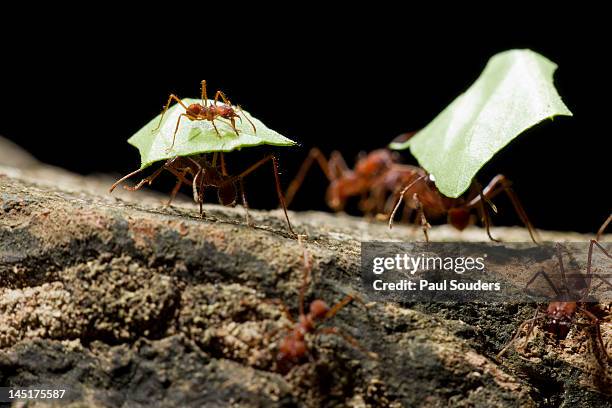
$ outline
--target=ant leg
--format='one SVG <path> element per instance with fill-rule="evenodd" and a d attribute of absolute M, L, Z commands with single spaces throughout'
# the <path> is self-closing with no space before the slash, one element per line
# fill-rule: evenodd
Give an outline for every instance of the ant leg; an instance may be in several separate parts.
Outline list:
<path fill-rule="evenodd" d="M 325 175 L 330 182 L 334 180 L 329 170 L 329 163 L 325 157 L 317 147 L 311 149 L 307 157 L 302 164 L 297 174 L 286 191 L 286 203 L 288 207 L 291 204 L 295 195 L 301 186 L 309 169 L 315 160 L 319 165 Z"/>
<path fill-rule="evenodd" d="M 196 173 L 192 181 L 192 191 L 194 202 L 198 203 L 200 200 L 200 194 L 197 188 L 197 182 L 198 178 L 202 173 L 202 169 L 200 168 Z"/>
<path fill-rule="evenodd" d="M 204 196 L 204 188 L 205 190 L 204 181 L 204 171 L 202 171 L 202 175 L 200 181 L 200 186 L 198 198 L 200 217 L 203 218 L 205 217 L 205 214 L 203 210 Z"/>
<path fill-rule="evenodd" d="M 428 229 L 432 227 L 431 226 L 428 222 L 426 218 L 423 206 L 419 198 L 417 193 L 413 193 L 413 199 L 416 203 L 417 205 L 418 217 L 420 218 L 420 222 L 422 227 L 426 242 L 429 242 L 428 231 Z"/>
<path fill-rule="evenodd" d="M 204 187 L 203 183 L 204 181 L 205 171 L 199 163 L 190 157 L 188 158 L 198 169 L 195 175 L 192 182 L 192 190 L 194 201 L 199 204 L 199 209 L 200 217 L 204 218 L 205 215 L 203 209 L 203 204 L 204 196 L 203 198 L 204 191 Z M 197 187 L 198 178 L 199 176 L 200 186 L 199 192 Z"/>
<path fill-rule="evenodd" d="M 490 240 L 494 242 L 501 242 L 501 241 L 492 237 L 490 229 L 491 222 L 490 217 L 488 210 L 484 204 L 486 197 L 484 196 L 482 188 L 478 184 L 478 192 L 480 200 L 478 200 L 480 210 L 482 214 L 482 218 L 485 226 L 486 232 Z"/>
<path fill-rule="evenodd" d="M 586 309 L 582 307 L 577 308 L 588 318 L 589 318 L 596 329 L 596 332 L 599 343 L 602 350 L 607 359 L 611 359 L 607 352 L 606 348 L 601 335 L 600 322 L 601 322 L 599 318 L 592 313 Z"/>
<path fill-rule="evenodd" d="M 555 300 L 560 298 L 560 293 L 546 272 L 542 270 L 540 270 L 529 280 L 525 286 L 525 289 L 528 294 L 529 292 L 529 287 L 537 278 L 537 277 L 541 275 L 546 281 L 553 290 L 556 296 Z"/>
<path fill-rule="evenodd" d="M 139 173 L 143 171 L 144 169 L 142 168 L 137 170 L 136 170 L 124 176 L 114 183 L 109 190 L 109 193 L 112 193 L 117 186 L 126 180 Z"/>
<path fill-rule="evenodd" d="M 276 188 L 279 201 L 283 208 L 287 223 L 289 229 L 294 236 L 297 235 L 294 231 L 291 225 L 288 215 L 286 206 L 281 188 L 278 167 L 277 159 L 272 155 L 273 166 L 275 181 Z"/>
<path fill-rule="evenodd" d="M 529 337 L 533 331 L 534 327 L 535 327 L 535 323 L 538 318 L 538 315 L 540 311 L 539 306 L 537 306 L 533 316 L 532 321 L 527 332 L 525 337 L 525 341 L 522 347 L 521 348 L 523 351 L 527 346 Z"/>
<path fill-rule="evenodd" d="M 203 169 L 201 165 L 196 161 L 190 157 L 188 159 L 195 165 L 198 170 L 197 171 L 192 181 L 192 188 L 193 198 L 196 203 L 200 201 L 199 198 L 200 194 L 198 193 L 197 186 L 197 181 L 199 176 L 204 174 L 203 173 Z"/>
<path fill-rule="evenodd" d="M 223 152 L 220 152 L 220 156 L 221 170 L 223 176 L 227 176 L 228 175 L 225 161 Z"/>
<path fill-rule="evenodd" d="M 253 129 L 254 133 L 256 133 L 256 128 L 254 124 L 248 117 L 246 114 L 238 104 L 236 107 L 237 109 L 248 122 L 249 122 Z M 240 116 L 237 117 L 241 118 Z"/>
<path fill-rule="evenodd" d="M 360 195 L 358 206 L 359 210 L 363 212 L 365 217 L 370 217 L 372 214 L 376 214 L 377 203 L 375 197 L 372 196 L 375 194 L 370 193 L 369 195 L 365 192 Z"/>
<path fill-rule="evenodd" d="M 329 164 L 329 172 L 333 177 L 338 178 L 342 177 L 345 173 L 350 172 L 350 170 L 345 160 L 342 155 L 339 151 L 332 151 L 330 155 Z"/>
<path fill-rule="evenodd" d="M 254 225 L 251 220 L 250 217 L 248 204 L 245 193 L 243 179 L 241 178 L 240 177 L 239 182 L 240 188 L 243 205 L 244 208 L 246 213 L 246 222 L 249 227 L 254 227 Z"/>
<path fill-rule="evenodd" d="M 546 315 L 538 316 L 537 317 L 537 313 L 539 309 L 536 309 L 536 317 L 527 320 L 522 323 L 517 330 L 517 331 L 510 341 L 504 347 L 496 356 L 498 358 L 502 357 L 511 346 L 517 340 L 525 326 L 531 324 L 535 324 L 536 321 L 542 319 L 546 317 Z"/>
<path fill-rule="evenodd" d="M 170 159 L 162 166 L 149 176 L 140 181 L 135 187 L 131 187 L 125 186 L 124 188 L 130 191 L 135 191 L 140 189 L 146 182 L 150 185 L 159 174 L 165 169 L 172 171 L 170 165 L 178 158 L 174 158 Z M 112 185 L 109 191 L 110 193 L 121 183 L 132 176 L 138 173 L 145 169 L 139 169 L 123 177 Z"/>
<path fill-rule="evenodd" d="M 146 184 L 150 186 L 155 179 L 160 175 L 165 168 L 165 166 L 162 166 L 159 168 L 153 173 L 149 176 L 143 179 L 137 184 L 133 187 L 128 186 L 124 186 L 124 189 L 131 191 L 136 191 L 140 189 Z"/>
<path fill-rule="evenodd" d="M 586 279 L 588 279 L 588 284 L 585 293 L 584 297 L 588 296 L 590 289 L 593 274 L 592 269 L 592 259 L 593 249 L 596 245 L 604 255 L 612 260 L 612 256 L 607 251 L 600 243 L 595 240 L 591 240 L 590 242 L 587 260 L 587 268 Z M 601 286 L 601 284 L 605 284 L 612 287 L 612 284 L 600 276 L 596 276 L 601 282 L 597 287 Z"/>
<path fill-rule="evenodd" d="M 399 196 L 395 205 L 389 217 L 389 221 L 388 224 L 390 229 L 392 229 L 393 224 L 393 220 L 397 211 L 398 210 L 405 195 L 411 187 L 417 183 L 419 181 L 425 178 L 425 175 L 423 175 L 418 177 L 400 191 Z"/>
<path fill-rule="evenodd" d="M 239 131 L 236 127 L 235 120 L 234 118 L 230 118 L 230 120 L 224 120 L 221 118 L 217 118 L 213 120 L 217 120 L 228 125 L 232 128 L 238 137 L 240 135 Z M 213 121 L 213 126 L 215 126 L 215 130 L 216 128 Z M 220 137 L 218 130 L 217 131 L 217 132 Z"/>
<path fill-rule="evenodd" d="M 236 127 L 235 119 L 232 117 L 230 120 L 230 124 L 233 129 L 235 132 L 237 136 L 239 136 L 239 132 L 237 128 Z"/>
<path fill-rule="evenodd" d="M 205 108 L 206 107 L 208 106 L 207 87 L 206 80 L 202 80 L 201 83 L 201 98 L 202 104 Z"/>
<path fill-rule="evenodd" d="M 601 226 L 598 231 L 596 235 L 596 240 L 599 241 L 600 239 L 607 227 L 612 221 L 612 214 L 610 214 L 610 215 L 606 220 Z"/>
<path fill-rule="evenodd" d="M 215 119 L 213 119 L 212 121 L 211 119 L 211 123 L 216 132 L 218 137 L 221 137 L 220 133 L 217 128 L 215 123 L 214 122 Z"/>
<path fill-rule="evenodd" d="M 227 97 L 221 90 L 217 90 L 216 95 L 215 93 L 214 101 L 215 105 L 217 104 L 219 97 L 222 99 L 223 103 L 229 106 L 231 106 L 231 103 Z"/>
<path fill-rule="evenodd" d="M 168 201 L 165 206 L 168 207 L 170 207 L 172 202 L 175 198 L 179 190 L 183 183 L 181 179 L 179 179 L 171 192 L 170 197 Z"/>
<path fill-rule="evenodd" d="M 376 219 L 380 218 L 380 216 L 386 217 L 386 213 L 384 215 L 386 199 L 385 201 L 386 189 L 382 186 L 375 183 L 369 192 L 363 193 L 361 200 L 359 204 L 359 208 L 363 211 L 366 216 L 371 216 Z"/>
<path fill-rule="evenodd" d="M 352 346 L 368 356 L 373 359 L 378 359 L 378 354 L 371 352 L 366 349 L 353 337 L 347 334 L 336 327 L 326 327 L 317 330 L 319 335 L 323 334 L 327 334 L 339 336 L 352 345 Z"/>
<path fill-rule="evenodd" d="M 171 167 L 167 167 L 166 170 L 167 170 L 180 180 L 181 180 L 183 184 L 190 185 L 192 184 L 192 181 L 186 178 L 186 171 L 184 170 L 177 170 Z"/>
<path fill-rule="evenodd" d="M 232 177 L 228 182 L 237 180 L 246 176 L 258 168 L 265 163 L 270 160 L 272 161 L 273 170 L 275 181 L 275 185 L 279 202 L 283 210 L 285 216 L 288 229 L 293 236 L 298 237 L 294 230 L 289 219 L 284 197 L 281 188 L 280 179 L 278 169 L 278 163 L 276 157 L 273 155 L 268 155 L 259 161 L 248 168 L 237 176 Z"/>
<path fill-rule="evenodd" d="M 180 114 L 177 120 L 176 126 L 173 135 L 172 143 L 171 146 L 165 151 L 171 151 L 173 148 L 175 143 L 176 137 L 176 135 L 178 131 L 182 117 L 192 118 L 191 117 L 191 116 L 186 113 L 182 113 L 184 114 Z"/>
<path fill-rule="evenodd" d="M 325 320 L 331 319 L 333 317 L 343 308 L 347 305 L 354 300 L 355 300 L 363 304 L 365 303 L 357 296 L 355 295 L 347 295 L 340 301 L 330 308 L 328 312 L 325 314 L 324 319 Z"/>
<path fill-rule="evenodd" d="M 569 287 L 566 276 L 565 269 L 562 256 L 562 247 L 560 243 L 557 243 L 556 245 L 557 259 L 558 257 L 560 271 L 563 285 L 563 288 L 569 297 L 571 297 Z M 577 301 L 580 299 L 574 299 Z M 590 286 L 590 281 L 589 284 Z"/>
<path fill-rule="evenodd" d="M 163 119 L 170 106 L 171 102 L 174 100 L 178 103 L 186 110 L 187 110 L 187 106 L 175 95 L 171 94 L 163 111 L 158 125 L 152 132 L 159 130 L 163 121 Z"/>
<path fill-rule="evenodd" d="M 483 195 L 485 199 L 489 200 L 503 191 L 505 192 L 511 201 L 516 212 L 521 220 L 528 230 L 531 238 L 534 243 L 538 243 L 538 236 L 537 232 L 530 221 L 525 210 L 513 189 L 511 187 L 511 183 L 504 175 L 498 174 L 489 183 L 483 190 Z M 468 207 L 473 207 L 476 203 L 482 199 L 479 195 L 467 204 Z"/>

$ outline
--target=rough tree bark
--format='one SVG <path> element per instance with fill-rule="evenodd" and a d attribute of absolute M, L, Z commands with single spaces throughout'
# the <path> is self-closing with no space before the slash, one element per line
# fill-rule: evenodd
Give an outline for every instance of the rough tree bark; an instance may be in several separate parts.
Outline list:
<path fill-rule="evenodd" d="M 73 406 L 458 406 L 610 406 L 611 382 L 610 364 L 601 366 L 589 350 L 593 335 L 577 329 L 561 345 L 537 330 L 527 354 L 510 353 L 499 362 L 494 357 L 522 321 L 533 315 L 533 306 L 470 304 L 351 304 L 341 311 L 332 323 L 357 338 L 363 347 L 379 355 L 375 360 L 336 336 L 311 337 L 312 359 L 283 376 L 272 371 L 278 335 L 270 335 L 288 323 L 279 306 L 262 301 L 279 297 L 296 313 L 302 266 L 300 246 L 286 233 L 281 212 L 252 211 L 256 228 L 246 227 L 242 210 L 207 206 L 207 219 L 198 219 L 196 207 L 186 202 L 171 208 L 162 209 L 160 197 L 152 194 L 106 194 L 110 179 L 79 177 L 29 160 L 0 168 L 0 386 L 62 385 L 71 391 L 68 400 Z M 334 302 L 348 293 L 360 293 L 360 241 L 366 239 L 420 239 L 419 231 L 400 226 L 389 231 L 384 224 L 321 213 L 290 213 L 299 232 L 309 236 L 305 245 L 314 256 L 313 282 L 306 296 Z M 433 240 L 486 240 L 485 233 L 476 227 L 460 234 L 447 227 L 437 227 L 431 233 Z M 528 240 L 525 230 L 514 228 L 497 228 L 493 233 L 505 240 Z M 587 240 L 590 236 L 543 232 L 544 239 Z M 612 339 L 610 322 L 602 326 L 606 342 Z"/>

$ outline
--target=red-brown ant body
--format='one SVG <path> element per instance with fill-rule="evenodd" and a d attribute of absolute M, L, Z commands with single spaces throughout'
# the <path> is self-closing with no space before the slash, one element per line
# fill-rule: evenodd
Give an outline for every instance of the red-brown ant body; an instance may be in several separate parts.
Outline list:
<path fill-rule="evenodd" d="M 343 338 L 356 348 L 363 350 L 356 340 L 335 327 L 328 327 L 320 328 L 318 325 L 332 318 L 345 306 L 353 300 L 360 300 L 352 295 L 348 295 L 330 308 L 322 299 L 316 299 L 310 303 L 308 313 L 304 307 L 304 299 L 312 266 L 310 255 L 303 245 L 301 238 L 299 235 L 298 240 L 303 249 L 304 267 L 303 285 L 300 289 L 298 302 L 299 310 L 299 317 L 297 322 L 293 320 L 288 308 L 278 299 L 269 301 L 273 303 L 280 304 L 287 318 L 292 324 L 288 334 L 283 337 L 278 345 L 277 364 L 277 371 L 285 374 L 293 367 L 302 362 L 308 354 L 308 347 L 306 339 L 306 334 L 333 334 Z M 367 353 L 373 357 L 374 353 Z"/>
<path fill-rule="evenodd" d="M 488 235 L 491 240 L 496 241 L 491 235 L 489 214 L 484 204 L 489 204 L 496 211 L 490 200 L 503 191 L 508 195 L 518 215 L 527 228 L 533 241 L 536 242 L 535 231 L 521 204 L 505 176 L 497 174 L 483 190 L 477 183 L 473 183 L 472 194 L 466 198 L 450 198 L 441 194 L 434 183 L 433 177 L 420 167 L 400 164 L 397 154 L 387 149 L 378 149 L 360 157 L 355 164 L 354 169 L 350 169 L 340 153 L 333 151 L 328 161 L 318 148 L 313 148 L 287 190 L 287 205 L 289 205 L 303 182 L 309 169 L 314 162 L 318 163 L 329 181 L 326 196 L 327 205 L 335 211 L 342 211 L 350 197 L 360 197 L 359 208 L 367 215 L 389 214 L 389 226 L 392 227 L 393 219 L 404 198 L 406 198 L 402 219 L 408 221 L 413 211 L 417 211 L 415 221 L 421 224 L 426 240 L 428 240 L 429 219 L 439 219 L 446 216 L 449 223 L 459 230 L 465 229 L 470 224 L 470 215 L 473 209 L 477 209 L 481 214 Z"/>
<path fill-rule="evenodd" d="M 138 190 L 145 185 L 150 185 L 165 169 L 177 177 L 177 182 L 171 193 L 170 199 L 167 203 L 168 207 L 183 184 L 191 186 L 194 201 L 199 204 L 201 217 L 203 215 L 204 191 L 206 187 L 212 187 L 217 189 L 217 194 L 220 205 L 231 206 L 235 205 L 239 188 L 243 206 L 246 212 L 247 223 L 251 225 L 243 182 L 244 178 L 262 165 L 271 160 L 272 162 L 275 180 L 275 184 L 280 205 L 283 209 L 288 228 L 292 235 L 296 235 L 290 222 L 280 184 L 277 159 L 272 155 L 268 155 L 237 175 L 233 176 L 228 174 L 223 153 L 214 153 L 211 162 L 206 155 L 183 157 L 176 157 L 168 160 L 162 166 L 149 176 L 143 179 L 133 187 L 123 186 L 128 190 L 133 191 Z M 113 184 L 109 191 L 112 192 L 119 184 L 144 170 L 140 169 L 126 175 Z"/>
<path fill-rule="evenodd" d="M 527 290 L 538 276 L 542 275 L 555 294 L 555 299 L 549 303 L 543 314 L 538 306 L 533 317 L 522 323 L 513 337 L 503 349 L 496 355 L 499 359 L 515 342 L 525 327 L 529 326 L 525 340 L 525 346 L 537 321 L 545 320 L 544 329 L 554 335 L 556 339 L 561 340 L 566 338 L 572 325 L 574 325 L 577 315 L 580 314 L 588 319 L 591 325 L 595 327 L 596 334 L 601 352 L 609 359 L 607 351 L 601 335 L 600 325 L 602 320 L 596 315 L 602 312 L 598 304 L 589 299 L 591 284 L 593 279 L 592 266 L 593 247 L 598 247 L 604 255 L 612 260 L 612 256 L 595 240 L 591 240 L 588 251 L 586 276 L 579 275 L 579 280 L 575 280 L 574 288 L 568 287 L 566 274 L 562 258 L 561 246 L 557 244 L 557 256 L 562 280 L 564 287 L 558 289 L 545 272 L 540 271 L 526 284 Z M 611 283 L 604 278 L 599 277 L 601 281 L 599 285 L 605 284 L 612 287 Z"/>
<path fill-rule="evenodd" d="M 162 113 L 158 127 L 153 131 L 157 131 L 160 127 L 172 101 L 175 101 L 185 109 L 185 112 L 179 115 L 173 135 L 173 141 L 168 151 L 174 147 L 176 137 L 182 116 L 192 121 L 199 120 L 205 120 L 210 121 L 218 136 L 221 136 L 214 122 L 220 118 L 228 120 L 233 130 L 239 135 L 238 129 L 236 127 L 235 119 L 242 121 L 242 117 L 236 111 L 243 111 L 238 105 L 234 108 L 229 100 L 222 91 L 218 90 L 214 97 L 214 102 L 209 105 L 209 101 L 207 97 L 206 82 L 204 79 L 201 83 L 201 103 L 194 103 L 187 106 L 176 95 L 171 94 L 165 107 Z M 250 123 L 253 128 L 254 132 L 256 132 L 255 126 L 249 118 L 243 114 L 246 120 Z M 222 106 L 217 104 L 220 97 L 223 102 Z"/>

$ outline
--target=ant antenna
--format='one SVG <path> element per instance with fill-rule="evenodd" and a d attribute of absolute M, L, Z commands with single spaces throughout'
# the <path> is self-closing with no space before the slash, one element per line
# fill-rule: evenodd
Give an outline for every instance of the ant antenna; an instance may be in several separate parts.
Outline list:
<path fill-rule="evenodd" d="M 251 125 L 253 129 L 254 133 L 256 133 L 256 128 L 252 121 L 251 121 L 245 113 L 240 106 L 241 105 L 236 105 L 237 110 L 240 112 Z M 239 117 L 242 123 L 242 121 L 241 116 L 238 116 L 238 119 Z"/>

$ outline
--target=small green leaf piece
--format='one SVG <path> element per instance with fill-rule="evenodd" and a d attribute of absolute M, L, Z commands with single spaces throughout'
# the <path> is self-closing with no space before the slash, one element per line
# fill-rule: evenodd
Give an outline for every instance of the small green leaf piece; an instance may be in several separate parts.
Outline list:
<path fill-rule="evenodd" d="M 219 132 L 218 134 L 211 121 L 205 120 L 196 120 L 192 121 L 185 117 L 181 117 L 180 125 L 177 132 L 174 147 L 170 150 L 179 115 L 185 112 L 184 108 L 178 104 L 174 104 L 166 113 L 160 127 L 156 130 L 160 122 L 161 114 L 151 121 L 130 138 L 128 142 L 140 150 L 141 160 L 141 168 L 145 168 L 156 162 L 169 159 L 178 156 L 188 156 L 211 152 L 227 152 L 243 148 L 265 144 L 279 146 L 291 146 L 297 143 L 266 127 L 262 122 L 251 116 L 248 112 L 241 110 L 237 111 L 242 120 L 236 118 L 237 135 L 229 121 L 221 118 L 213 121 Z M 185 105 L 202 102 L 201 100 L 186 98 L 182 100 Z M 254 124 L 255 128 L 245 119 L 245 115 Z"/>
<path fill-rule="evenodd" d="M 409 140 L 403 143 L 391 143 L 390 148 L 400 150 L 409 147 L 421 166 L 435 177 L 435 183 L 440 192 L 449 197 L 458 197 L 467 190 L 476 174 L 493 156 L 521 133 L 544 120 L 558 115 L 573 116 L 562 101 L 553 84 L 553 74 L 558 65 L 532 50 L 510 50 L 493 56 L 476 82 L 464 93 L 458 97 L 429 124 Z"/>

